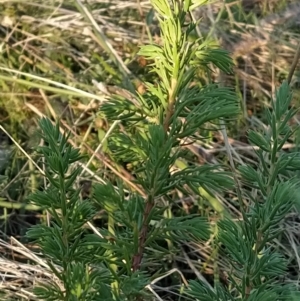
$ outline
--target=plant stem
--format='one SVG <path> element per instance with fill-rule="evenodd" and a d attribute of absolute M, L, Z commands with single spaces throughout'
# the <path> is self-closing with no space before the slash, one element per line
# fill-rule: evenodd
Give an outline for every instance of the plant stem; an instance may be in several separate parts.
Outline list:
<path fill-rule="evenodd" d="M 138 250 L 137 254 L 134 255 L 132 263 L 132 267 L 133 271 L 137 271 L 140 267 L 143 256 L 144 249 L 145 247 L 145 242 L 147 237 L 149 218 L 149 216 L 154 206 L 154 199 L 149 197 L 146 204 L 145 210 L 143 216 L 143 224 L 140 232 L 138 246 Z"/>
<path fill-rule="evenodd" d="M 143 256 L 145 246 L 145 242 L 147 238 L 148 227 L 149 221 L 149 216 L 151 212 L 155 205 L 154 200 L 154 196 L 152 195 L 147 197 L 146 205 L 143 216 L 143 224 L 139 235 L 138 250 L 137 254 L 134 255 L 132 263 L 132 267 L 133 271 L 137 271 L 140 267 Z M 166 116 L 163 125 L 166 136 L 170 125 L 170 121 L 174 113 L 174 107 L 176 96 L 177 79 L 171 78 L 171 88 L 169 92 L 169 98 L 168 105 L 166 111 Z"/>
<path fill-rule="evenodd" d="M 177 84 L 177 80 L 176 79 L 172 79 L 171 82 L 171 90 L 169 93 L 169 98 L 168 105 L 166 111 L 166 115 L 163 126 L 166 133 L 168 132 L 168 129 L 170 124 L 170 120 L 174 113 L 175 96 L 175 92 Z"/>

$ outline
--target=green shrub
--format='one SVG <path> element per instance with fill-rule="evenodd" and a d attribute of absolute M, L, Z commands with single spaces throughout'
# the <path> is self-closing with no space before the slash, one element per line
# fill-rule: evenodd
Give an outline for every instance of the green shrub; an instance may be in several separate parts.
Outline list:
<path fill-rule="evenodd" d="M 213 84 L 201 86 L 193 82 L 199 67 L 209 72 L 216 67 L 225 72 L 231 72 L 232 62 L 227 52 L 199 39 L 191 42 L 188 37 L 196 28 L 196 23 L 186 23 L 190 10 L 206 1 L 171 1 L 172 5 L 166 0 L 152 0 L 152 4 L 160 24 L 163 45 L 153 44 L 141 47 L 140 54 L 152 62 L 152 70 L 157 76 L 157 84 L 145 83 L 147 91 L 144 95 L 135 94 L 134 99 L 114 98 L 100 107 L 108 120 L 121 122 L 126 131 L 115 130 L 109 138 L 107 147 L 116 161 L 132 163 L 137 190 L 130 189 L 120 180 L 116 183 L 94 184 L 91 200 L 80 200 L 80 189 L 75 186 L 81 170 L 75 163 L 82 159 L 80 152 L 68 143 L 68 136 L 60 133 L 59 123 L 54 127 L 48 118 L 40 121 L 41 134 L 46 144 L 38 149 L 45 160 L 45 175 L 48 182 L 47 190 L 35 192 L 30 198 L 31 202 L 47 210 L 51 217 L 51 226 L 36 225 L 28 233 L 28 237 L 37 241 L 46 260 L 56 278 L 52 283 L 41 283 L 34 292 L 42 300 L 144 300 L 151 297 L 148 292 L 153 275 L 159 273 L 159 267 L 154 273 L 150 265 L 158 266 L 173 249 L 178 249 L 181 243 L 194 241 L 198 243 L 208 240 L 212 231 L 218 230 L 216 245 L 220 254 L 226 258 L 230 269 L 227 287 L 217 284 L 213 287 L 192 280 L 181 298 L 195 298 L 199 300 L 292 300 L 295 288 L 280 281 L 286 271 L 287 261 L 272 248 L 272 242 L 280 232 L 280 224 L 293 205 L 298 189 L 298 184 L 292 173 L 299 165 L 299 157 L 296 153 L 283 154 L 280 149 L 293 133 L 288 124 L 289 119 L 297 112 L 290 108 L 291 96 L 288 83 L 283 83 L 268 113 L 269 128 L 260 132 L 249 132 L 249 139 L 257 148 L 258 166 L 242 165 L 237 171 L 231 159 L 231 171 L 226 171 L 226 166 L 185 164 L 183 145 L 192 139 L 202 139 L 201 131 L 209 124 L 211 129 L 219 127 L 224 131 L 226 123 L 236 118 L 239 112 L 238 100 L 232 90 Z M 168 217 L 169 205 L 173 202 L 169 194 L 175 189 L 185 195 L 204 191 L 212 195 L 217 192 L 224 192 L 236 187 L 242 219 L 236 222 L 228 216 L 217 223 L 216 230 L 204 216 L 184 214 Z M 87 232 L 84 226 L 92 221 L 98 209 L 104 209 L 107 214 L 107 224 L 92 233 Z M 244 204 L 245 196 L 252 202 Z"/>

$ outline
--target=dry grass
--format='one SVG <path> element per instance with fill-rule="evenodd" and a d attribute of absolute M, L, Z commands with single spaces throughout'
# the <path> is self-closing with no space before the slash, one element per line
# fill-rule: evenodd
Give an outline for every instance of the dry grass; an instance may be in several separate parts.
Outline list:
<path fill-rule="evenodd" d="M 100 151 L 111 130 L 119 124 L 109 124 L 96 110 L 107 97 L 108 85 L 119 86 L 142 90 L 141 81 L 148 77 L 145 62 L 136 56 L 139 45 L 149 42 L 150 37 L 159 41 L 159 32 L 155 23 L 147 27 L 144 20 L 151 7 L 149 1 L 91 0 L 87 11 L 80 1 L 58 1 L 35 0 L 27 1 L 0 1 L 0 123 L 20 145 L 10 147 L 14 149 L 11 169 L 6 172 L 6 177 L 0 184 L 1 191 L 0 199 L 18 204 L 24 204 L 24 196 L 41 184 L 40 177 L 34 166 L 35 156 L 30 147 L 36 144 L 36 117 L 45 115 L 62 118 L 64 128 L 71 131 L 71 143 L 80 148 L 92 158 L 85 167 L 80 180 L 105 181 L 114 175 L 121 178 L 135 190 L 140 189 L 133 184 L 131 174 Z M 247 129 L 263 125 L 262 106 L 267 105 L 277 86 L 288 73 L 300 35 L 300 5 L 296 1 L 249 1 L 218 1 L 193 14 L 195 18 L 204 17 L 198 32 L 204 37 L 218 40 L 220 44 L 231 52 L 236 64 L 234 76 L 218 75 L 217 79 L 228 85 L 234 86 L 241 99 L 244 113 L 239 122 L 239 130 L 230 129 L 230 145 L 234 160 L 238 162 L 254 162 L 255 156 L 245 137 Z M 4 236 L 0 243 L 1 250 L 0 267 L 0 294 L 5 294 L 5 300 L 36 300 L 32 293 L 32 288 L 36 281 L 49 281 L 53 277 L 43 259 L 15 239 L 7 240 L 6 235 L 15 236 L 22 235 L 31 224 L 42 221 L 46 216 L 35 216 L 33 220 L 26 220 L 26 211 L 8 208 L 3 201 L 2 206 Z M 212 244 L 213 237 L 206 245 L 188 245 L 176 258 L 182 265 L 180 269 L 184 275 L 197 275 L 194 277 L 222 280 L 226 272 L 226 264 L 217 256 Z M 279 249 L 291 259 L 291 268 L 288 281 L 298 281 L 296 274 L 300 267 L 298 221 L 296 214 L 292 214 L 286 219 L 287 234 L 282 236 L 275 247 Z M 226 154 L 223 137 L 221 132 L 205 144 L 193 144 L 190 149 L 200 162 L 225 160 Z M 234 195 L 218 195 L 214 201 L 234 215 L 239 216 Z M 188 212 L 196 201 L 196 196 L 185 199 L 178 197 L 177 201 Z M 295 91 L 295 104 L 298 93 L 299 72 L 292 81 Z M 102 130 L 106 134 L 100 142 L 96 133 Z M 163 289 L 156 284 L 152 288 L 153 292 Z M 21 146 L 29 158 L 24 158 L 20 151 Z M 292 141 L 285 149 L 294 148 Z M 167 295 L 172 295 L 172 288 L 168 289 Z M 17 215 L 17 226 L 12 222 Z M 133 82 L 132 88 L 127 82 Z M 118 90 L 113 93 L 123 93 Z"/>

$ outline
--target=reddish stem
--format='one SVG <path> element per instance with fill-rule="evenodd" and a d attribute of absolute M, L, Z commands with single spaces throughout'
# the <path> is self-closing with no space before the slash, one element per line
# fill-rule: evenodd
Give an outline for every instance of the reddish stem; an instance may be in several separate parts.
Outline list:
<path fill-rule="evenodd" d="M 145 242 L 147 237 L 148 227 L 148 221 L 150 213 L 152 210 L 154 206 L 154 202 L 152 201 L 148 201 L 146 205 L 145 210 L 143 216 L 143 224 L 140 232 L 138 246 L 138 252 L 134 255 L 132 263 L 132 267 L 133 271 L 137 271 L 140 267 L 143 256 L 145 246 Z"/>

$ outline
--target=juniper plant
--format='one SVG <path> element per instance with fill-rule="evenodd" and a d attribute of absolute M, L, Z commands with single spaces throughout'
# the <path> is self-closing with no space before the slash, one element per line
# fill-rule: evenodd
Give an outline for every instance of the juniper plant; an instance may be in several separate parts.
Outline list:
<path fill-rule="evenodd" d="M 38 149 L 45 159 L 45 174 L 48 181 L 48 189 L 34 193 L 29 200 L 48 210 L 51 216 L 50 227 L 38 225 L 29 231 L 28 237 L 36 239 L 57 281 L 37 288 L 36 293 L 41 300 L 134 300 L 147 297 L 146 286 L 158 272 L 156 267 L 163 268 L 162 263 L 166 255 L 176 251 L 180 243 L 194 241 L 198 243 L 209 239 L 210 227 L 205 217 L 197 215 L 188 215 L 171 216 L 172 192 L 179 191 L 184 195 L 206 191 L 211 194 L 217 191 L 224 191 L 234 186 L 234 176 L 218 165 L 186 165 L 184 160 L 186 153 L 183 148 L 187 140 L 191 141 L 203 139 L 203 130 L 209 122 L 211 128 L 217 128 L 219 118 L 226 122 L 236 117 L 239 111 L 238 101 L 231 90 L 215 84 L 202 85 L 194 81 L 200 68 L 209 73 L 213 65 L 225 72 L 231 72 L 232 62 L 228 53 L 214 45 L 200 39 L 191 41 L 188 36 L 194 32 L 197 24 L 188 20 L 192 9 L 207 1 L 175 0 L 151 0 L 160 25 L 162 44 L 152 44 L 142 47 L 139 53 L 151 62 L 151 68 L 157 79 L 155 84 L 146 82 L 146 91 L 143 95 L 136 93 L 129 98 L 115 96 L 101 106 L 100 111 L 110 121 L 119 120 L 123 126 L 109 137 L 105 153 L 117 162 L 130 162 L 135 185 L 130 187 L 121 181 L 94 185 L 91 200 L 81 201 L 75 183 L 80 171 L 75 164 L 81 157 L 78 151 L 69 145 L 67 136 L 60 133 L 58 123 L 55 128 L 47 118 L 40 121 L 41 133 L 46 145 Z M 243 213 L 243 221 L 236 223 L 229 219 L 222 220 L 218 225 L 220 249 L 226 253 L 232 269 L 229 277 L 231 287 L 227 290 L 218 285 L 212 290 L 196 282 L 191 282 L 187 295 L 203 300 L 275 300 L 288 295 L 288 288 L 277 283 L 275 277 L 284 273 L 285 265 L 284 259 L 274 253 L 269 243 L 278 233 L 278 223 L 291 208 L 296 182 L 288 179 L 286 171 L 297 167 L 297 156 L 278 155 L 283 144 L 291 133 L 286 122 L 295 112 L 288 109 L 290 99 L 288 85 L 283 85 L 279 91 L 279 96 L 268 116 L 271 128 L 266 134 L 251 132 L 248 138 L 261 149 L 257 152 L 261 164 L 258 169 L 248 166 L 241 166 L 240 173 L 247 182 L 251 183 L 257 194 L 249 193 L 253 204 L 245 209 L 242 199 L 249 191 L 239 186 L 240 206 Z M 104 209 L 107 214 L 107 227 L 98 229 L 97 234 L 86 233 L 83 226 L 92 219 L 98 209 Z"/>
<path fill-rule="evenodd" d="M 284 278 L 287 273 L 288 260 L 274 248 L 274 239 L 280 235 L 284 229 L 283 222 L 287 214 L 295 203 L 299 190 L 299 181 L 294 172 L 299 169 L 300 159 L 298 151 L 286 153 L 282 151 L 282 147 L 292 136 L 294 131 L 289 125 L 289 120 L 298 112 L 291 104 L 292 96 L 288 82 L 286 80 L 280 87 L 276 94 L 276 100 L 271 101 L 271 109 L 267 109 L 267 116 L 268 128 L 249 132 L 248 136 L 252 145 L 258 147 L 256 153 L 258 162 L 256 166 L 246 165 L 239 166 L 241 183 L 238 187 L 240 199 L 240 207 L 243 218 L 238 223 L 226 218 L 218 222 L 218 237 L 217 242 L 221 247 L 220 256 L 226 258 L 229 267 L 228 282 L 228 289 L 218 285 L 213 289 L 195 281 L 190 282 L 188 294 L 200 300 L 212 301 L 223 300 L 233 300 L 250 301 L 262 300 L 266 301 L 281 300 L 299 300 L 295 285 L 285 283 Z M 250 200 L 246 205 L 242 204 L 244 199 Z"/>

